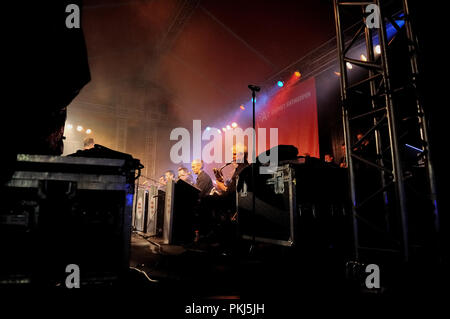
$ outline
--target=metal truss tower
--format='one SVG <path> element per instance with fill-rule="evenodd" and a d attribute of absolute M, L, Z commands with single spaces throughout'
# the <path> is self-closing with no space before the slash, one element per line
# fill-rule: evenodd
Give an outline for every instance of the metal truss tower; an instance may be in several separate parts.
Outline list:
<path fill-rule="evenodd" d="M 435 178 L 431 157 L 427 119 L 420 93 L 419 47 L 413 28 L 408 0 L 390 1 L 344 1 L 334 0 L 334 6 L 339 64 L 343 126 L 352 205 L 355 259 L 364 258 L 366 252 L 373 251 L 401 256 L 406 262 L 420 253 L 422 247 L 436 244 L 439 230 L 439 217 L 437 208 Z M 356 17 L 360 17 L 360 26 L 351 39 L 345 38 L 344 27 L 354 23 Z M 361 47 L 362 42 L 365 53 L 360 55 L 353 50 L 357 46 Z M 389 40 L 388 27 L 396 29 L 396 35 Z M 356 80 L 350 69 L 357 69 L 362 71 Z M 405 63 L 406 69 L 397 65 L 399 58 Z M 361 134 L 359 138 L 355 138 L 357 132 Z M 378 26 L 372 19 L 378 19 Z"/>

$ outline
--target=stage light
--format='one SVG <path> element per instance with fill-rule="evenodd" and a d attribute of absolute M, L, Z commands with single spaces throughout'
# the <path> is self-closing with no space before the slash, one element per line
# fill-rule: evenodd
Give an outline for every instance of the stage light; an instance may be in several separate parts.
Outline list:
<path fill-rule="evenodd" d="M 380 45 L 376 45 L 375 47 L 375 51 L 378 55 L 379 54 L 381 53 L 381 49 Z"/>
<path fill-rule="evenodd" d="M 235 128 L 239 125 L 235 122 L 234 122 L 230 125 L 234 128 Z"/>
<path fill-rule="evenodd" d="M 209 131 L 211 129 L 208 125 L 208 127 L 206 127 L 206 131 Z"/>
<path fill-rule="evenodd" d="M 425 152 L 424 151 L 418 148 L 408 144 L 406 144 L 404 145 L 412 149 L 421 153 Z"/>
<path fill-rule="evenodd" d="M 217 129 L 218 133 L 221 134 L 221 130 L 219 129 Z"/>
<path fill-rule="evenodd" d="M 227 130 L 231 130 L 231 126 L 229 125 L 227 125 L 226 128 Z"/>
<path fill-rule="evenodd" d="M 83 127 L 80 125 L 77 126 L 77 131 L 81 132 L 82 130 L 83 132 Z"/>
<path fill-rule="evenodd" d="M 91 129 L 87 129 L 86 132 L 86 134 L 91 134 L 92 132 L 92 130 Z"/>
<path fill-rule="evenodd" d="M 72 124 L 68 124 L 66 125 L 67 129 L 72 129 L 73 127 L 73 125 Z"/>
<path fill-rule="evenodd" d="M 241 110 L 245 110 L 245 106 L 244 105 L 240 105 L 240 108 Z"/>
<path fill-rule="evenodd" d="M 360 57 L 362 61 L 367 61 L 367 57 L 363 54 L 362 53 Z"/>
<path fill-rule="evenodd" d="M 300 78 L 301 77 L 301 73 L 299 71 L 295 71 L 294 74 L 297 78 Z"/>
<path fill-rule="evenodd" d="M 222 129 L 225 133 L 226 129 L 226 128 L 222 128 Z"/>
<path fill-rule="evenodd" d="M 278 81 L 277 84 L 279 87 L 283 87 L 284 86 L 284 82 L 282 81 Z"/>
<path fill-rule="evenodd" d="M 351 70 L 353 67 L 351 63 L 347 62 L 346 65 L 349 70 Z"/>

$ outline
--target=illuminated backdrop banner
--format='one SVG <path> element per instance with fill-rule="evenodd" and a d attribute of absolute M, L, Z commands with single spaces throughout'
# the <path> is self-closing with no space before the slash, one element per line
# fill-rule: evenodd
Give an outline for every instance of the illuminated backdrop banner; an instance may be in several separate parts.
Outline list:
<path fill-rule="evenodd" d="M 267 138 L 266 143 L 268 149 L 269 147 L 269 128 L 278 128 L 278 144 L 293 145 L 297 147 L 299 151 L 299 155 L 309 154 L 314 157 L 319 157 L 319 143 L 315 79 L 311 78 L 294 85 L 280 88 L 275 94 L 265 101 L 258 101 L 258 96 L 256 100 L 256 107 L 257 111 L 256 116 L 256 127 L 267 128 Z"/>

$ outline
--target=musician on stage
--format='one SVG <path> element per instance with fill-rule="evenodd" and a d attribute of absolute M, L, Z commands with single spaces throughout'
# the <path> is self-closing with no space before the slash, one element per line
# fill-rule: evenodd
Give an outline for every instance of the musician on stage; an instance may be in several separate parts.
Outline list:
<path fill-rule="evenodd" d="M 94 139 L 91 137 L 87 137 L 89 138 L 85 138 L 83 142 L 84 148 L 84 150 L 86 150 L 94 148 L 95 144 Z"/>
<path fill-rule="evenodd" d="M 178 179 L 180 179 L 192 185 L 194 184 L 194 181 L 192 176 L 188 169 L 185 167 L 182 166 L 178 168 Z"/>
<path fill-rule="evenodd" d="M 200 189 L 201 193 L 200 191 L 199 197 L 202 198 L 210 194 L 211 191 L 213 187 L 213 185 L 212 181 L 210 177 L 203 169 L 203 161 L 198 159 L 197 159 L 193 161 L 191 165 L 193 173 L 197 175 L 195 186 Z"/>
<path fill-rule="evenodd" d="M 219 244 L 223 254 L 230 254 L 235 249 L 237 241 L 236 216 L 236 196 L 237 180 L 239 175 L 245 168 L 249 166 L 247 148 L 244 146 L 234 145 L 232 150 L 233 154 L 233 161 L 227 165 L 232 167 L 233 171 L 228 174 L 228 179 L 222 175 L 222 169 L 218 170 L 215 170 L 216 180 L 216 188 L 218 192 L 208 198 L 208 202 L 210 210 L 212 213 L 213 223 L 213 227 L 212 227 L 214 235 Z"/>
<path fill-rule="evenodd" d="M 218 189 L 222 196 L 231 197 L 235 200 L 235 195 L 237 178 L 244 168 L 245 169 L 249 164 L 248 161 L 248 152 L 245 146 L 234 145 L 232 150 L 233 154 L 233 160 L 231 164 L 234 169 L 231 179 L 225 181 L 223 177 L 216 169 L 217 174 L 216 175 L 216 188 Z"/>
<path fill-rule="evenodd" d="M 166 183 L 170 180 L 175 180 L 175 175 L 173 171 L 171 170 L 167 170 L 164 174 Z"/>

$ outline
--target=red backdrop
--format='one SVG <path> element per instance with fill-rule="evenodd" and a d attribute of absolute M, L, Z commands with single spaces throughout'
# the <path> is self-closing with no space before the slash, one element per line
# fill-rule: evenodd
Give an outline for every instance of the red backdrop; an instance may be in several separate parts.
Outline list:
<path fill-rule="evenodd" d="M 319 157 L 319 144 L 315 79 L 311 78 L 309 79 L 289 86 L 289 82 L 285 87 L 279 89 L 269 100 L 259 107 L 256 116 L 256 127 L 267 128 L 267 139 L 266 144 L 269 149 L 269 128 L 278 128 L 278 144 L 295 145 L 299 151 L 299 155 L 309 154 L 314 157 Z M 263 150 L 258 149 L 258 153 Z"/>

